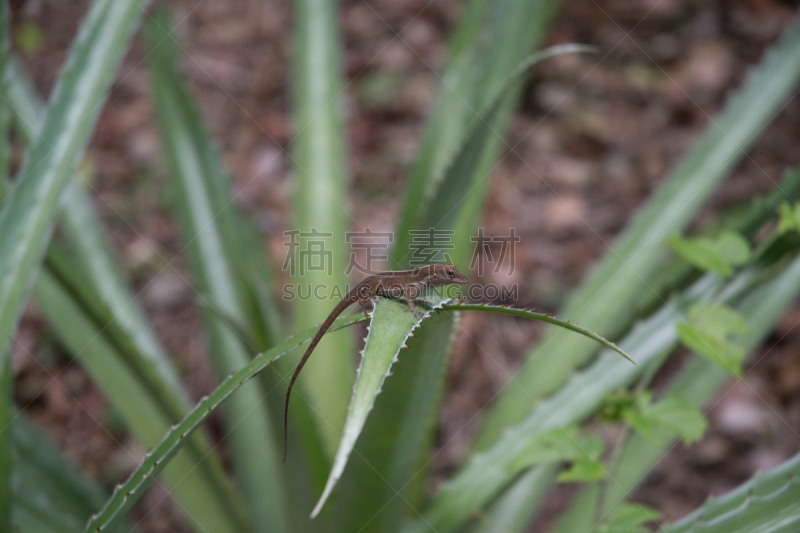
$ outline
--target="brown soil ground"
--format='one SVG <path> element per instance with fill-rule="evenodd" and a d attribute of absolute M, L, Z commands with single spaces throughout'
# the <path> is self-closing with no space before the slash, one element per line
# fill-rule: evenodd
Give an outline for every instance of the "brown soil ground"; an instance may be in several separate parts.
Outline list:
<path fill-rule="evenodd" d="M 773 0 L 566 0 L 547 41 L 591 43 L 602 49 L 599 56 L 563 56 L 538 67 L 509 128 L 503 157 L 495 171 L 483 223 L 487 234 L 504 235 L 512 225 L 521 237 L 513 280 L 520 285 L 519 305 L 553 312 L 682 155 L 689 149 L 796 11 L 796 3 Z M 292 136 L 288 115 L 290 5 L 272 0 L 180 2 L 173 2 L 187 75 L 231 175 L 243 207 L 256 219 L 277 259 L 284 255 L 282 232 L 289 227 L 292 163 L 285 151 Z M 341 7 L 345 55 L 351 210 L 359 226 L 390 230 L 437 84 L 447 38 L 462 8 L 460 0 L 346 0 Z M 195 399 L 214 385 L 192 292 L 180 272 L 186 273 L 177 226 L 164 205 L 165 174 L 155 125 L 143 41 L 137 37 L 123 64 L 88 151 L 96 205 L 160 338 L 175 357 Z M 669 520 L 683 516 L 710 496 L 726 492 L 759 470 L 770 469 L 800 450 L 800 306 L 789 310 L 761 349 L 749 360 L 744 381 L 731 381 L 708 409 L 710 429 L 701 443 L 672 448 L 633 497 L 656 508 Z M 84 372 L 57 345 L 33 307 L 25 316 L 13 357 L 18 374 L 16 401 L 91 475 L 107 485 L 124 477 L 144 453 L 124 430 Z M 434 472 L 443 477 L 462 460 L 482 414 L 543 328 L 493 317 L 467 317 L 452 364 Z M 800 102 L 789 100 L 710 202 L 697 221 L 775 187 L 784 169 L 800 163 Z M 48 94 L 88 2 L 82 1 L 13 0 L 15 45 L 42 95 Z M 132 515 L 143 532 L 188 530 L 175 505 L 156 487 L 142 499 Z M 565 487 L 550 499 L 534 530 L 543 532 L 575 488 Z"/>

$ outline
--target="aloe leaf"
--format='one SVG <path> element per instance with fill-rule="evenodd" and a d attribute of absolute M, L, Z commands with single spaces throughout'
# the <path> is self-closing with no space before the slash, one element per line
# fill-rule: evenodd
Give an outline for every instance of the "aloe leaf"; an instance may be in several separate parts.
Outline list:
<path fill-rule="evenodd" d="M 90 519 L 85 531 L 91 533 L 108 528 L 118 523 L 180 450 L 190 435 L 230 396 L 275 360 L 312 339 L 319 327 L 312 327 L 276 345 L 271 349 L 256 356 L 242 368 L 226 377 L 210 394 L 205 397 L 178 423 L 169 430 L 155 449 L 148 453 L 144 461 L 129 477 L 126 482 L 116 487 L 111 496 L 100 511 Z M 334 331 L 366 320 L 363 316 L 353 315 L 336 319 L 329 330 Z"/>
<path fill-rule="evenodd" d="M 292 123 L 295 135 L 290 146 L 294 179 L 292 231 L 297 232 L 288 237 L 287 257 L 292 263 L 288 267 L 292 283 L 304 287 L 335 289 L 345 292 L 348 255 L 344 235 L 351 220 L 346 193 L 348 174 L 345 162 L 345 146 L 346 132 L 343 119 L 343 69 L 341 57 L 342 42 L 334 0 L 301 0 L 293 4 L 293 30 Z M 308 363 L 298 381 L 301 394 L 309 402 L 325 447 L 326 459 L 333 457 L 346 416 L 353 378 L 352 354 L 356 351 L 352 336 L 341 334 L 325 337 L 317 348 L 318 356 Z M 292 303 L 294 329 L 302 329 L 326 319 L 329 307 L 312 298 L 304 299 L 296 298 Z M 308 253 L 321 243 L 322 249 L 319 254 Z M 316 231 L 323 235 L 316 237 L 309 235 Z M 313 266 L 316 260 L 321 262 L 320 268 Z M 289 411 L 294 417 L 295 407 Z"/>
<path fill-rule="evenodd" d="M 210 340 L 212 359 L 218 375 L 223 376 L 244 366 L 256 348 L 244 345 L 235 327 L 220 319 L 220 315 L 233 317 L 239 325 L 248 324 L 246 308 L 239 291 L 235 265 L 228 248 L 213 197 L 220 186 L 211 184 L 222 177 L 222 173 L 207 166 L 208 159 L 202 155 L 204 143 L 198 141 L 188 116 L 194 108 L 177 75 L 176 53 L 172 38 L 167 32 L 170 26 L 165 10 L 144 27 L 151 47 L 151 71 L 160 129 L 170 173 L 177 182 L 179 192 L 176 204 L 199 296 L 204 302 L 203 315 Z M 257 382 L 251 382 L 227 405 L 225 421 L 231 444 L 233 465 L 257 530 L 275 532 L 285 531 L 288 526 L 279 466 L 280 462 L 270 426 L 270 414 L 263 399 L 265 395 Z M 209 312 L 208 307 L 219 309 L 219 313 Z"/>
<path fill-rule="evenodd" d="M 411 334 L 430 313 L 445 304 L 449 299 L 434 294 L 418 305 L 421 310 L 419 316 L 409 312 L 408 307 L 403 303 L 386 299 L 379 299 L 371 316 L 371 321 L 361 359 L 347 417 L 331 471 L 320 499 L 311 514 L 312 519 L 317 516 L 340 477 L 359 436 L 369 413 L 393 364 L 398 361 L 398 354 Z"/>
<path fill-rule="evenodd" d="M 423 486 L 425 467 L 418 463 L 421 447 L 431 445 L 426 429 L 432 426 L 436 415 L 434 407 L 443 393 L 443 381 L 455 331 L 453 326 L 459 322 L 460 313 L 443 311 L 433 315 L 406 342 L 409 347 L 403 350 L 401 360 L 393 368 L 391 378 L 384 381 L 382 386 L 383 392 L 375 398 L 374 415 L 368 418 L 340 481 L 335 501 L 336 531 L 394 531 L 400 523 L 399 514 L 403 506 L 419 498 Z"/>
<path fill-rule="evenodd" d="M 539 321 L 555 325 L 582 335 L 591 339 L 610 349 L 615 351 L 633 363 L 637 364 L 631 356 L 615 344 L 594 333 L 568 321 L 559 319 L 551 315 L 544 313 L 539 313 L 526 309 L 522 309 L 499 305 L 481 304 L 460 303 L 446 304 L 442 308 L 446 310 L 465 311 L 479 311 L 502 314 Z"/>
<path fill-rule="evenodd" d="M 543 464 L 525 472 L 498 498 L 486 509 L 477 512 L 474 526 L 467 531 L 471 533 L 479 533 L 500 532 L 507 533 L 528 531 L 532 516 L 544 500 L 552 480 L 561 467 L 559 463 Z M 532 501 L 537 508 L 530 507 Z"/>
<path fill-rule="evenodd" d="M 100 335 L 91 317 L 86 315 L 73 296 L 53 277 L 48 269 L 42 269 L 34 288 L 34 298 L 59 339 L 71 353 L 77 354 L 82 365 L 101 389 L 109 402 L 125 421 L 132 432 L 144 446 L 154 446 L 175 420 L 165 414 L 158 402 L 138 379 L 132 376 L 122 357 L 115 353 L 115 347 Z M 226 478 L 222 476 L 209 479 L 208 466 L 201 464 L 204 456 L 197 454 L 205 450 L 208 455 L 210 448 L 199 438 L 173 461 L 164 474 L 171 493 L 187 511 L 186 516 L 199 529 L 218 531 L 240 531 L 246 528 L 245 513 L 240 501 L 227 499 L 232 490 L 229 485 L 216 486 L 215 482 L 224 482 Z"/>
<path fill-rule="evenodd" d="M 10 358 L 7 356 L 2 368 L 0 368 L 0 392 L 2 396 L 0 400 L 0 527 L 11 530 L 11 477 L 13 462 L 10 439 L 10 426 L 13 418 L 11 402 L 13 390 L 13 380 L 14 376 Z"/>
<path fill-rule="evenodd" d="M 83 185 L 81 178 L 77 175 L 68 185 L 63 195 L 62 226 L 67 240 L 73 247 L 97 298 L 96 306 L 104 311 L 98 319 L 104 325 L 104 330 L 128 357 L 133 368 L 151 383 L 173 412 L 181 415 L 188 407 L 188 398 L 174 368 L 160 345 L 122 276 L 122 269 L 105 234 L 101 230 L 102 224 Z M 17 115 L 18 130 L 30 145 L 39 135 L 40 120 L 44 111 L 44 105 L 36 99 L 35 91 L 17 64 L 13 63 L 5 69 L 5 78 L 10 86 L 9 99 Z"/>
<path fill-rule="evenodd" d="M 616 334 L 615 325 L 629 323 L 628 315 L 633 303 L 641 297 L 661 260 L 664 240 L 687 224 L 720 180 L 739 160 L 796 85 L 800 74 L 800 24 L 796 23 L 787 29 L 781 39 L 767 54 L 723 112 L 713 123 L 706 134 L 677 166 L 614 244 L 613 248 L 595 268 L 578 291 L 573 294 L 561 315 L 570 317 L 592 330 L 613 338 Z M 488 416 L 476 446 L 481 449 L 490 444 L 504 428 L 521 420 L 529 410 L 530 398 L 541 398 L 556 390 L 577 366 L 594 352 L 594 347 L 585 339 L 569 336 L 565 332 L 550 328 L 536 349 L 530 352 L 523 367 L 513 380 L 517 386 L 507 388 L 501 399 Z M 530 364 L 538 360 L 547 360 L 546 353 L 562 353 L 558 361 L 544 365 Z"/>
<path fill-rule="evenodd" d="M 466 133 L 476 124 L 486 123 L 492 127 L 493 132 L 503 132 L 508 115 L 496 122 L 476 110 L 488 110 L 493 106 L 497 93 L 507 82 L 516 68 L 536 47 L 542 39 L 559 2 L 552 1 L 512 2 L 495 3 L 482 0 L 474 0 L 467 5 L 464 16 L 450 44 L 450 56 L 441 76 L 443 81 L 421 141 L 421 150 L 406 187 L 405 196 L 396 228 L 395 243 L 390 262 L 396 269 L 405 266 L 410 240 L 409 230 L 426 228 L 422 222 L 426 213 L 437 212 L 435 198 L 444 187 L 443 175 L 452 164 L 464 143 Z M 471 183 L 474 167 L 463 178 L 463 184 Z M 462 192 L 470 191 L 470 186 L 462 185 Z"/>
<path fill-rule="evenodd" d="M 11 115 L 10 104 L 7 97 L 8 91 L 8 82 L 4 79 L 0 79 L 0 92 L 3 96 L 3 100 L 0 104 L 0 204 L 3 201 L 8 184 L 11 161 L 11 155 L 9 133 Z M 10 40 L 9 36 L 10 18 L 10 11 L 7 2 L 0 6 L 0 74 L 4 72 L 10 61 Z"/>
<path fill-rule="evenodd" d="M 126 364 L 126 380 L 137 380 L 160 410 L 157 414 L 141 410 L 129 414 L 154 421 L 164 419 L 164 431 L 172 421 L 180 419 L 189 408 L 188 398 L 171 364 L 121 276 L 121 268 L 115 260 L 110 244 L 100 230 L 102 225 L 80 181 L 77 177 L 68 185 L 63 198 L 64 233 L 81 260 L 82 271 L 78 269 L 57 246 L 51 245 L 45 263 L 49 278 L 56 282 L 59 293 L 69 293 L 80 308 L 76 316 L 94 323 L 94 327 L 74 328 L 74 322 L 61 316 L 50 324 L 79 358 L 114 404 L 134 404 L 137 399 L 120 394 L 120 390 L 105 381 L 109 376 L 100 369 L 91 368 L 93 359 L 82 357 L 83 347 L 101 336 L 113 346 L 106 357 L 116 357 Z M 191 438 L 187 453 L 193 457 L 192 480 L 199 472 L 204 478 L 195 480 L 196 494 L 188 493 L 181 504 L 193 516 L 201 517 L 204 523 L 239 523 L 241 511 L 238 507 L 237 496 L 206 436 L 199 432 Z M 15 112 L 18 132 L 29 144 L 37 136 L 44 108 L 36 98 L 34 89 L 17 63 L 12 61 L 5 70 L 5 78 L 9 87 L 8 98 Z M 154 445 L 158 440 L 148 440 L 147 433 L 138 432 L 140 426 L 133 422 L 134 434 L 147 445 Z M 229 518 L 207 518 L 211 514 L 227 514 Z M 45 301 L 55 296 L 49 295 L 39 298 Z M 77 332 L 85 332 L 85 337 L 76 337 Z M 176 474 L 173 480 L 182 479 L 184 475 Z M 204 494 L 215 494 L 206 500 Z M 41 308 L 48 310 L 49 306 L 45 303 Z M 209 506 L 210 501 L 219 502 Z"/>
<path fill-rule="evenodd" d="M 119 353 L 123 355 L 135 374 L 153 390 L 153 396 L 165 404 L 164 409 L 177 419 L 185 413 L 189 406 L 189 400 L 178 374 L 158 340 L 122 276 L 122 267 L 114 255 L 110 244 L 102 229 L 102 224 L 82 183 L 75 179 L 64 192 L 64 206 L 61 226 L 67 241 L 75 251 L 75 257 L 83 270 L 88 287 L 93 288 L 100 307 L 97 311 L 97 321 L 104 333 L 118 348 Z"/>
<path fill-rule="evenodd" d="M 171 88 L 175 93 L 175 103 L 180 106 L 182 117 L 202 164 L 204 182 L 209 192 L 209 200 L 216 215 L 214 221 L 227 257 L 237 282 L 236 287 L 241 309 L 240 316 L 225 316 L 225 321 L 231 321 L 263 350 L 282 338 L 283 326 L 279 310 L 275 307 L 272 269 L 264 254 L 264 244 L 257 230 L 239 207 L 231 190 L 231 181 L 222 166 L 219 154 L 203 121 L 201 111 L 175 69 L 175 46 L 169 46 L 174 38 L 165 32 L 170 27 L 168 16 L 157 15 L 152 40 L 158 42 L 159 53 L 163 55 L 164 68 L 157 74 L 173 81 Z M 243 189 L 236 196 L 247 194 L 249 190 Z M 172 66 L 166 60 L 166 53 L 171 57 Z"/>
<path fill-rule="evenodd" d="M 136 372 L 153 387 L 159 399 L 163 399 L 167 410 L 179 418 L 189 406 L 188 398 L 173 366 L 164 352 L 122 276 L 122 269 L 115 257 L 108 239 L 102 231 L 102 224 L 80 179 L 76 177 L 68 184 L 63 196 L 62 224 L 67 240 L 73 247 L 84 271 L 88 274 L 84 279 L 91 288 L 75 287 L 83 290 L 83 301 L 91 304 L 103 333 L 111 338 Z M 5 79 L 10 88 L 8 98 L 15 111 L 19 132 L 29 145 L 39 134 L 40 119 L 43 115 L 44 105 L 36 99 L 35 91 L 17 63 L 13 62 L 5 70 Z"/>
<path fill-rule="evenodd" d="M 120 60 L 147 4 L 140 0 L 107 1 L 96 0 L 83 22 L 56 84 L 42 129 L 42 135 L 27 153 L 14 185 L 0 209 L 0 355 L 15 330 L 22 306 L 35 278 L 58 212 L 58 202 L 84 149 Z"/>
<path fill-rule="evenodd" d="M 756 533 L 767 532 L 776 533 L 783 532 L 788 533 L 796 531 L 800 528 L 800 454 L 771 471 L 761 474 L 756 474 L 752 479 L 724 496 L 710 500 L 699 509 L 678 522 L 663 527 L 660 531 L 667 533 Z"/>
<path fill-rule="evenodd" d="M 465 128 L 454 140 L 453 151 L 442 150 L 452 158 L 440 166 L 431 169 L 432 173 L 424 184 L 425 190 L 417 202 L 414 185 L 409 185 L 409 203 L 414 202 L 413 209 L 418 219 L 410 221 L 401 220 L 398 226 L 398 242 L 395 248 L 398 254 L 407 254 L 410 230 L 431 227 L 441 228 L 453 226 L 448 220 L 459 216 L 461 204 L 468 205 L 467 199 L 481 183 L 488 182 L 489 172 L 478 172 L 478 161 L 495 151 L 486 149 L 490 146 L 488 139 L 493 138 L 496 142 L 505 119 L 495 122 L 501 108 L 509 104 L 509 95 L 514 93 L 524 76 L 538 63 L 561 54 L 597 51 L 594 47 L 577 44 L 566 44 L 549 47 L 521 59 L 500 85 L 490 86 L 488 91 L 470 112 Z M 474 220 L 470 218 L 470 226 L 474 226 Z M 477 194 L 477 198 L 483 198 L 484 194 Z M 493 163 L 494 157 L 486 158 Z M 474 227 L 466 230 L 471 234 Z M 454 178 L 458 184 L 452 182 Z"/>
<path fill-rule="evenodd" d="M 12 492 L 11 483 L 11 477 L 13 465 L 13 460 L 11 446 L 10 427 L 12 420 L 12 406 L 13 380 L 14 376 L 10 358 L 8 355 L 0 370 L 0 408 L 0 528 L 11 531 L 11 496 Z"/>
<path fill-rule="evenodd" d="M 145 365 L 149 362 L 136 351 L 125 352 L 129 346 L 117 344 L 113 335 L 106 335 L 114 319 L 103 305 L 105 300 L 99 299 L 91 289 L 94 280 L 88 279 L 80 269 L 69 261 L 61 247 L 52 242 L 42 273 L 43 281 L 38 281 L 34 288 L 34 297 L 57 336 L 91 374 L 95 382 L 105 393 L 113 405 L 127 407 L 118 410 L 134 433 L 146 446 L 153 446 L 171 423 L 181 418 L 189 408 L 180 404 L 179 390 L 170 397 L 162 394 L 169 389 L 164 383 L 147 379 L 130 360 L 137 356 Z M 198 433 L 191 438 L 185 454 L 192 456 L 191 469 L 194 491 L 178 492 L 176 496 L 189 498 L 181 502 L 193 519 L 204 517 L 208 514 L 221 514 L 221 518 L 203 520 L 239 523 L 242 513 L 237 494 L 223 469 L 222 464 L 205 435 Z M 118 379 L 134 385 L 132 389 L 115 386 Z M 92 357 L 93 350 L 106 350 L 105 357 Z M 114 357 L 115 363 L 110 372 L 107 361 Z M 185 476 L 177 473 L 171 481 L 180 480 Z M 216 503 L 210 506 L 206 495 Z M 136 410 L 127 406 L 138 406 Z M 135 391 L 131 396 L 126 393 Z"/>

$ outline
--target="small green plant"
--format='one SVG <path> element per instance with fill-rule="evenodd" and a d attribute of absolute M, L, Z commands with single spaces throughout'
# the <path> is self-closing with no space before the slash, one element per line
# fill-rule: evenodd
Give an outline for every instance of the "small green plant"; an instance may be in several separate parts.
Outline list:
<path fill-rule="evenodd" d="M 326 353 L 298 379 L 300 400 L 292 403 L 288 462 L 281 463 L 283 393 L 296 349 L 312 338 L 331 308 L 312 299 L 292 301 L 293 324 L 283 317 L 272 260 L 261 253 L 261 237 L 237 206 L 212 140 L 181 75 L 179 49 L 167 12 L 144 15 L 145 4 L 135 0 L 94 0 L 47 106 L 39 101 L 9 51 L 7 2 L 0 27 L 3 106 L 0 115 L 0 352 L 0 530 L 22 532 L 131 530 L 125 516 L 151 483 L 163 481 L 195 530 L 221 532 L 524 532 L 555 483 L 582 482 L 584 487 L 553 527 L 558 533 L 643 531 L 661 518 L 655 510 L 629 501 L 629 495 L 672 442 L 700 440 L 706 427 L 701 409 L 763 339 L 800 290 L 799 170 L 790 171 L 777 189 L 751 202 L 750 208 L 707 235 L 680 236 L 708 197 L 800 81 L 800 23 L 789 28 L 685 158 L 679 163 L 565 306 L 560 319 L 521 309 L 456 301 L 441 293 L 426 294 L 419 318 L 402 303 L 381 297 L 368 317 L 357 314 L 335 319 L 330 331 L 370 323 L 355 387 L 349 364 L 356 345 L 343 333 L 327 334 L 319 348 Z M 177 372 L 135 300 L 86 191 L 78 166 L 118 65 L 143 16 L 150 72 L 174 212 L 180 223 L 218 385 L 193 406 Z M 589 51 L 576 44 L 538 51 L 558 3 L 551 1 L 470 2 L 453 34 L 440 86 L 402 202 L 389 267 L 406 270 L 412 229 L 452 231 L 452 261 L 464 271 L 501 139 L 529 68 L 555 54 Z M 11 403 L 10 345 L 25 303 L 32 297 L 60 343 L 77 359 L 148 455 L 130 477 L 109 494 L 67 461 Z M 341 94 L 341 49 L 334 3 L 300 0 L 294 6 L 294 217 L 301 247 L 317 227 L 333 233 L 333 269 L 297 275 L 302 283 L 345 286 L 346 173 Z M 552 324 L 489 413 L 466 461 L 432 495 L 424 492 L 448 359 L 461 314 L 477 310 L 543 321 Z M 800 521 L 797 492 L 800 464 L 796 457 L 674 524 L 664 525 L 664 531 L 791 531 Z M 681 345 L 693 354 L 659 394 L 652 392 L 652 376 Z M 202 425 L 219 410 L 231 462 L 227 469 Z M 25 160 L 11 180 L 8 141 L 12 118 L 15 134 L 27 144 Z M 592 420 L 617 426 L 621 439 L 609 447 L 585 424 Z"/>

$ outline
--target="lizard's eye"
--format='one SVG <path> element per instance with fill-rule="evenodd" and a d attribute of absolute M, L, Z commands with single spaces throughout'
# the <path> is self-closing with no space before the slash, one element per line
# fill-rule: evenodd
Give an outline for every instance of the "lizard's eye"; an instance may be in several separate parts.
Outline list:
<path fill-rule="evenodd" d="M 454 272 L 453 271 L 448 269 L 446 272 L 449 277 L 453 277 L 454 276 Z"/>

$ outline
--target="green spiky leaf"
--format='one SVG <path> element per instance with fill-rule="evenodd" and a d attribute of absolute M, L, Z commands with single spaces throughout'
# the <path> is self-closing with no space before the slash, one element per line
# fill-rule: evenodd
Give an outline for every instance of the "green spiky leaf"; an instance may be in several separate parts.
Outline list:
<path fill-rule="evenodd" d="M 82 24 L 65 66 L 58 79 L 41 129 L 42 134 L 30 148 L 19 172 L 15 185 L 0 208 L 0 357 L 14 332 L 23 304 L 31 289 L 58 214 L 58 203 L 82 154 L 122 56 L 147 4 L 139 0 L 124 0 L 112 2 L 100 0 L 94 2 Z"/>
<path fill-rule="evenodd" d="M 424 302 L 417 305 L 420 311 L 419 316 L 409 312 L 408 306 L 404 303 L 383 298 L 379 299 L 371 316 L 371 321 L 347 416 L 344 428 L 331 471 L 320 499 L 311 514 L 312 518 L 318 515 L 331 492 L 341 476 L 350 454 L 379 393 L 383 384 L 406 341 L 423 319 L 429 316 L 432 311 L 451 300 L 437 293 L 432 293 Z"/>
<path fill-rule="evenodd" d="M 800 531 L 800 454 L 768 472 L 756 475 L 749 481 L 724 496 L 707 501 L 702 507 L 680 520 L 661 529 L 662 533 L 789 533 Z"/>
<path fill-rule="evenodd" d="M 117 486 L 109 499 L 98 513 L 92 517 L 85 529 L 85 533 L 94 533 L 111 527 L 119 522 L 181 449 L 193 432 L 232 394 L 265 368 L 283 355 L 309 341 L 317 332 L 318 327 L 312 327 L 278 344 L 269 350 L 256 356 L 243 368 L 229 375 L 214 391 L 204 398 L 178 423 L 173 426 L 156 448 L 146 455 L 145 460 L 129 477 L 123 484 Z M 356 315 L 338 318 L 329 330 L 333 331 L 364 321 L 364 317 Z"/>

